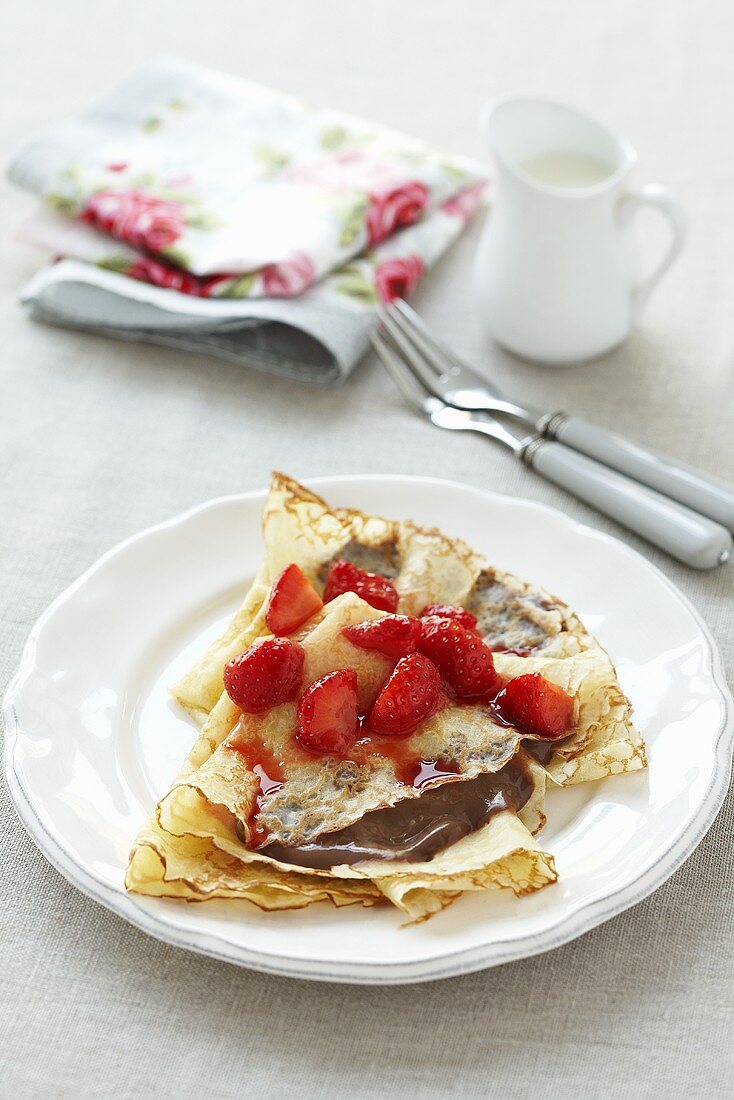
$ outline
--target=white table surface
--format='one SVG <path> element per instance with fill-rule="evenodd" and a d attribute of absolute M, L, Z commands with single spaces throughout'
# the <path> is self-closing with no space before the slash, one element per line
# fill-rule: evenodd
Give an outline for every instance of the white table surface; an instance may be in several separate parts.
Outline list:
<path fill-rule="evenodd" d="M 418 987 L 362 989 L 270 978 L 160 945 L 76 893 L 42 858 L 20 827 L 3 789 L 0 918 L 0 1093 L 7 1097 L 396 1097 L 725 1097 L 734 1087 L 732 798 L 688 864 L 652 897 L 617 919 L 553 953 L 468 977 Z M 508 390 L 541 406 L 567 408 L 734 481 L 734 65 L 734 8 L 717 0 L 485 2 L 290 0 L 180 0 L 37 3 L 4 0 L 1 66 L 4 159 L 35 130 L 80 109 L 148 57 L 164 52 L 190 58 L 406 129 L 452 151 L 484 155 L 475 120 L 483 101 L 504 92 L 531 91 L 572 99 L 626 133 L 640 151 L 639 181 L 659 180 L 676 189 L 691 215 L 690 244 L 651 304 L 643 329 L 622 350 L 591 366 L 556 372 L 513 362 L 484 338 L 467 293 L 476 227 L 429 278 L 415 301 L 456 349 L 488 367 Z M 692 574 L 541 481 L 487 441 L 442 436 L 410 414 L 372 360 L 341 391 L 306 390 L 209 359 L 32 325 L 16 306 L 15 291 L 40 263 L 33 250 L 9 239 L 33 202 L 6 189 L 2 199 L 2 353 L 0 674 L 10 677 L 32 622 L 56 594 L 116 541 L 209 497 L 263 486 L 273 466 L 301 476 L 373 471 L 433 474 L 544 501 L 623 537 L 660 566 L 701 610 L 732 668 L 734 653 L 734 570 Z"/>

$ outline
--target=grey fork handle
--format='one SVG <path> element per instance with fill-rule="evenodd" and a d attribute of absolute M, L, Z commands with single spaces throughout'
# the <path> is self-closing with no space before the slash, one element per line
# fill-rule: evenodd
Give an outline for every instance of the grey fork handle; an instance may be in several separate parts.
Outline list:
<path fill-rule="evenodd" d="M 732 549 L 731 536 L 727 530 L 715 522 L 562 444 L 535 437 L 520 451 L 523 461 L 540 474 L 691 567 L 699 569 L 712 568 L 728 560 Z"/>
<path fill-rule="evenodd" d="M 567 445 L 687 506 L 734 531 L 734 488 L 717 479 L 709 477 L 668 457 L 656 453 L 613 433 L 607 432 L 591 423 L 562 413 L 557 413 L 547 418 L 543 426 L 543 434 Z"/>

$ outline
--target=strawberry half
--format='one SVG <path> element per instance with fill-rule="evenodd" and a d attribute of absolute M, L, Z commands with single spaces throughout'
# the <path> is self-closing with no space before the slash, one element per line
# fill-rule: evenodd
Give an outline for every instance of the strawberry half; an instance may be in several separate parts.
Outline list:
<path fill-rule="evenodd" d="M 260 713 L 285 702 L 292 701 L 297 697 L 303 673 L 305 653 L 301 646 L 294 642 L 283 638 L 270 637 L 258 640 L 249 649 L 229 661 L 225 666 L 223 676 L 225 689 L 232 700 L 245 713 Z"/>
<path fill-rule="evenodd" d="M 296 725 L 296 739 L 310 751 L 323 754 L 344 754 L 357 739 L 359 729 L 358 706 L 358 682 L 356 673 L 350 669 L 339 669 L 313 682 L 304 693 L 298 703 Z"/>
<path fill-rule="evenodd" d="M 450 605 L 427 605 L 420 614 L 421 618 L 430 617 L 436 617 L 444 619 L 449 619 L 457 622 L 468 630 L 475 630 L 477 625 L 477 619 L 475 615 L 466 609 L 458 606 Z"/>
<path fill-rule="evenodd" d="M 491 695 L 498 691 L 503 683 L 495 669 L 491 651 L 479 636 L 453 620 L 432 616 L 422 620 L 423 626 L 422 636 L 418 647 L 420 652 L 431 659 L 458 698 L 469 698 Z"/>
<path fill-rule="evenodd" d="M 376 700 L 369 717 L 369 727 L 376 733 L 392 735 L 409 733 L 421 722 L 437 711 L 441 704 L 441 680 L 437 667 L 427 658 L 417 653 L 400 659 Z"/>
<path fill-rule="evenodd" d="M 496 702 L 503 717 L 517 727 L 544 739 L 556 739 L 567 733 L 574 723 L 574 699 L 560 687 L 536 672 L 518 676 L 510 680 L 498 696 Z"/>
<path fill-rule="evenodd" d="M 353 645 L 366 650 L 376 651 L 395 659 L 414 653 L 421 635 L 422 625 L 418 619 L 397 615 L 387 615 L 382 618 L 367 621 L 344 627 L 341 632 Z"/>
<path fill-rule="evenodd" d="M 276 578 L 271 588 L 265 615 L 268 628 L 274 635 L 285 635 L 292 633 L 323 606 L 323 602 L 309 580 L 295 563 L 290 563 Z"/>
<path fill-rule="evenodd" d="M 399 595 L 394 585 L 385 577 L 379 574 L 370 573 L 347 561 L 337 561 L 330 569 L 326 579 L 324 594 L 324 604 L 329 602 L 345 592 L 354 592 L 376 609 L 394 613 L 398 605 Z"/>

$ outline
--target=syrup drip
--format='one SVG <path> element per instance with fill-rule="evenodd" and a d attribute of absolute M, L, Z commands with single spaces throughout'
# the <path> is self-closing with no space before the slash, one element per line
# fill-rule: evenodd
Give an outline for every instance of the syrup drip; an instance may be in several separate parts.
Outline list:
<path fill-rule="evenodd" d="M 417 769 L 412 781 L 413 788 L 419 790 L 433 781 L 446 778 L 453 779 L 460 774 L 460 769 L 456 762 L 442 758 L 435 760 L 420 760 L 417 765 Z"/>
<path fill-rule="evenodd" d="M 277 758 L 258 738 L 247 731 L 241 721 L 235 728 L 226 743 L 227 747 L 236 752 L 243 757 L 249 771 L 257 777 L 259 789 L 253 801 L 248 818 L 249 838 L 245 841 L 253 847 L 257 847 L 268 841 L 270 833 L 259 823 L 259 816 L 265 802 L 269 796 L 280 790 L 286 781 L 286 762 Z M 238 821 L 236 827 L 241 839 L 246 840 L 241 834 Z"/>
<path fill-rule="evenodd" d="M 358 766 L 366 766 L 379 759 L 388 761 L 392 764 L 396 779 L 401 785 L 421 789 L 433 780 L 449 777 L 453 778 L 460 774 L 460 768 L 458 764 L 445 758 L 425 759 L 416 751 L 411 738 L 412 731 L 404 735 L 381 735 L 372 733 L 366 730 L 366 717 L 359 720 L 364 734 L 341 759 L 351 762 Z"/>
<path fill-rule="evenodd" d="M 262 764 L 255 764 L 252 770 L 259 780 L 259 790 L 250 814 L 250 822 L 252 839 L 258 845 L 264 843 L 269 837 L 269 833 L 260 823 L 258 819 L 264 803 L 268 796 L 283 788 L 285 779 L 277 779 L 267 774 Z"/>

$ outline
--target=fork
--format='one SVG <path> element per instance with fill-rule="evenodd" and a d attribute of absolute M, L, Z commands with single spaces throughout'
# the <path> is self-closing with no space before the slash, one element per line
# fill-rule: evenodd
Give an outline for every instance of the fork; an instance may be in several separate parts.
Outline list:
<path fill-rule="evenodd" d="M 410 363 L 429 391 L 448 404 L 464 409 L 506 414 L 520 421 L 547 438 L 559 441 L 681 503 L 734 531 L 734 489 L 721 481 L 707 476 L 671 458 L 642 447 L 617 434 L 608 432 L 593 424 L 561 412 L 546 413 L 508 401 L 498 388 L 470 368 L 437 340 L 417 313 L 403 300 L 378 308 L 379 320 L 406 360 Z"/>
<path fill-rule="evenodd" d="M 730 533 L 717 523 L 643 485 L 560 443 L 546 439 L 538 431 L 530 416 L 515 416 L 507 407 L 500 410 L 509 416 L 507 424 L 485 409 L 459 408 L 436 396 L 427 386 L 413 359 L 406 360 L 396 342 L 373 330 L 369 336 L 378 356 L 410 406 L 438 427 L 449 430 L 472 431 L 495 439 L 510 449 L 520 460 L 540 474 L 693 568 L 702 569 L 712 568 L 729 560 L 732 544 Z"/>

